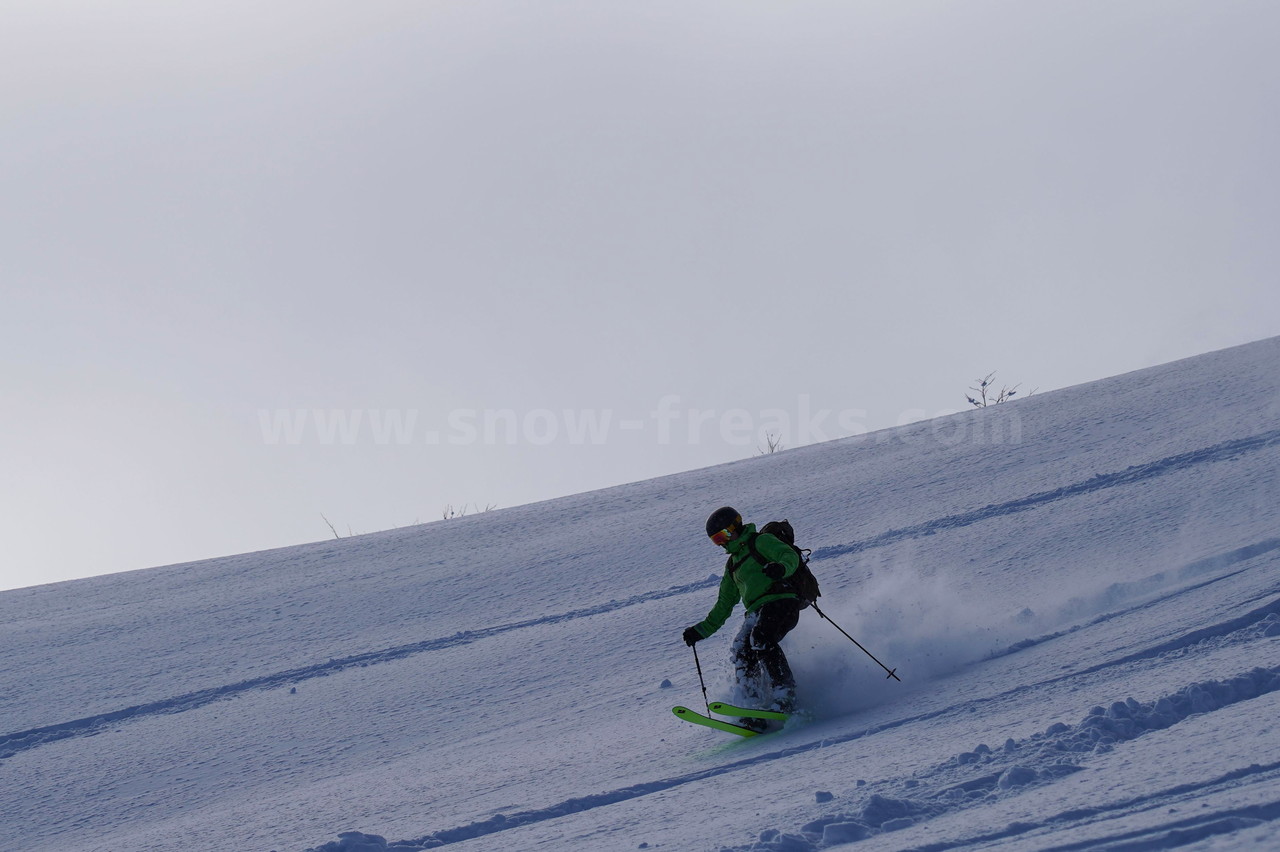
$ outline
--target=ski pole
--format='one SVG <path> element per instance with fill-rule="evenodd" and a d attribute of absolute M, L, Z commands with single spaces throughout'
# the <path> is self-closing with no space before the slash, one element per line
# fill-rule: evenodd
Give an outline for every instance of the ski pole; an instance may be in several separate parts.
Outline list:
<path fill-rule="evenodd" d="M 847 638 L 879 665 L 888 672 L 887 678 L 892 678 L 901 682 L 901 678 L 896 675 L 896 669 L 890 669 L 880 661 L 855 639 L 817 607 L 816 603 L 811 602 L 811 606 L 819 616 L 829 622 Z"/>
<path fill-rule="evenodd" d="M 694 655 L 695 663 L 702 691 L 707 708 L 707 715 L 710 716 L 711 712 L 709 706 L 709 699 L 698 656 L 696 649 L 696 645 L 691 645 Z"/>

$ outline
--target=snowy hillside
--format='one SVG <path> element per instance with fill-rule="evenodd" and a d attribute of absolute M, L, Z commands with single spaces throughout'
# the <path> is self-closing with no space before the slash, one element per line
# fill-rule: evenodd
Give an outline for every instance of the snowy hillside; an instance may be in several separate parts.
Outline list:
<path fill-rule="evenodd" d="M 263 852 L 418 850 L 813 850 L 1278 849 L 1280 832 L 1280 337 L 985 410 L 575 497 L 369 536 L 0 593 L 0 834 L 12 849 Z M 897 684 L 828 624 L 807 613 L 785 642 L 810 720 L 749 741 L 678 721 L 669 707 L 703 704 L 691 655 L 679 633 L 711 608 L 722 558 L 701 533 L 706 513 L 727 502 L 757 521 L 787 516 L 814 555 L 825 611 L 903 677 Z M 714 699 L 727 693 L 729 628 L 698 646 Z"/>

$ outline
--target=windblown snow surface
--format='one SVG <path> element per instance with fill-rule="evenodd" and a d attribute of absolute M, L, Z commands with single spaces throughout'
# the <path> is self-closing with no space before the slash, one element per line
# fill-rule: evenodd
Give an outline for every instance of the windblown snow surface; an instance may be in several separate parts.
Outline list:
<path fill-rule="evenodd" d="M 423 850 L 887 850 L 1280 849 L 1280 337 L 1005 405 L 580 496 L 363 537 L 0 593 L 0 833 L 6 849 L 265 852 Z M 672 705 L 703 706 L 692 657 L 679 634 L 711 607 L 722 559 L 701 533 L 706 513 L 729 502 L 757 521 L 787 516 L 814 553 L 826 613 L 902 676 L 898 684 L 831 626 L 809 612 L 786 641 L 808 717 L 752 741 L 687 724 L 670 714 Z M 728 628 L 698 647 L 713 699 L 728 694 Z"/>

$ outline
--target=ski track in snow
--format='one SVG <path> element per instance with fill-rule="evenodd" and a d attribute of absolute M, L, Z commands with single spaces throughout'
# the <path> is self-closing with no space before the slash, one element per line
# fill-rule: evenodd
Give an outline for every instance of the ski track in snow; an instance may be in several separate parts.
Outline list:
<path fill-rule="evenodd" d="M 451 648 L 507 633 L 607 613 L 628 607 L 709 588 L 718 584 L 718 579 L 701 581 L 563 613 L 470 631 L 462 631 L 449 636 L 341 658 L 259 677 L 67 722 L 0 736 L 0 760 L 26 750 L 73 736 L 91 735 L 111 724 L 157 715 L 185 712 L 252 690 L 278 688 L 353 668 L 398 660 L 412 655 Z"/>
<path fill-rule="evenodd" d="M 1163 806 L 1191 795 L 1199 795 L 1236 786 L 1242 781 L 1280 780 L 1280 762 L 1263 765 L 1256 764 L 1230 772 L 1206 782 L 1178 785 L 1150 794 L 1119 801 L 1106 806 L 1065 811 L 1035 822 L 1015 822 L 998 831 L 959 840 L 916 847 L 908 852 L 940 852 L 1013 837 L 1048 827 L 1083 824 L 1101 818 L 1110 818 L 1122 813 Z M 1101 841 L 1095 839 L 1044 847 L 1042 852 L 1067 852 L 1071 850 L 1160 850 L 1173 848 L 1210 837 L 1256 826 L 1280 817 L 1280 801 L 1258 805 L 1252 805 L 1213 812 L 1166 823 L 1158 827 L 1120 833 Z"/>
<path fill-rule="evenodd" d="M 1186 470 L 1200 465 L 1229 460 L 1280 444 L 1280 429 L 1253 436 L 1228 441 L 1205 448 L 1179 454 L 1111 473 L 1100 474 L 1078 483 L 1012 500 L 886 532 L 862 541 L 843 545 L 832 545 L 814 550 L 814 559 L 849 555 L 919 537 L 969 526 L 998 517 L 1022 512 L 1071 497 L 1085 495 L 1107 489 L 1134 484 Z"/>
<path fill-rule="evenodd" d="M 1240 575 L 1249 569 L 1243 568 L 1237 571 L 1220 573 L 1208 580 L 1177 588 L 1171 592 L 1144 600 L 1136 605 L 1110 611 L 1064 630 L 1021 641 L 989 655 L 986 659 L 996 659 L 1165 602 L 1179 596 L 1196 591 Z M 1184 580 L 1244 563 L 1264 554 L 1280 549 L 1280 538 L 1271 539 L 1191 563 L 1175 573 L 1176 579 Z M 1204 639 L 1245 626 L 1270 613 L 1280 613 L 1280 598 L 1263 607 L 1254 610 L 1224 625 L 1217 625 L 1194 631 L 1153 649 L 1158 654 L 1194 645 Z M 1102 598 L 1111 603 L 1139 596 L 1144 592 L 1164 585 L 1169 579 L 1168 572 L 1161 572 L 1136 582 L 1113 584 L 1102 593 Z M 1097 670 L 1115 664 L 1121 664 L 1153 655 L 1149 650 L 1137 654 L 1067 675 L 1063 679 Z"/>
<path fill-rule="evenodd" d="M 1094 708 L 1075 726 L 1057 722 L 1040 733 L 993 748 L 983 743 L 909 779 L 884 779 L 866 787 L 856 808 L 816 818 L 791 832 L 769 829 L 748 846 L 721 847 L 720 852 L 810 852 L 899 830 L 967 807 L 993 797 L 1016 795 L 1083 769 L 1082 763 L 1150 732 L 1169 728 L 1192 716 L 1212 712 L 1280 690 L 1280 666 L 1254 669 L 1225 679 L 1196 682 L 1154 701 L 1138 702 L 1133 698 Z M 389 842 L 381 836 L 352 831 L 306 852 L 417 852 L 446 846 L 676 788 L 686 784 L 757 768 L 779 760 L 848 743 L 887 730 L 955 713 L 973 711 L 1005 697 L 1105 668 L 1179 653 L 1190 647 L 1216 648 L 1280 636 L 1280 598 L 1251 613 L 1062 678 L 1026 684 L 1004 692 L 845 734 L 746 758 L 698 771 L 565 800 L 549 807 L 493 817 L 413 839 Z M 980 836 L 919 847 L 911 852 L 938 852 L 1006 838 L 1055 825 L 1110 818 L 1120 813 L 1261 778 L 1280 780 L 1280 763 L 1250 766 L 1207 781 L 1178 785 L 1144 796 L 1118 801 L 1104 807 L 1066 811 L 1035 822 L 1018 822 Z M 1115 838 L 1117 849 L 1158 850 L 1280 818 L 1280 798 L 1275 802 L 1204 814 Z M 1110 847 L 1093 842 L 1052 847 L 1061 850 Z M 965 768 L 975 776 L 957 783 L 954 773 Z"/>
<path fill-rule="evenodd" d="M 0 761 L 26 750 L 71 737 L 91 735 L 111 725 L 157 715 L 180 713 L 253 690 L 278 688 L 352 668 L 393 661 L 413 655 L 450 648 L 510 632 L 604 614 L 637 605 L 704 590 L 718 585 L 718 577 L 550 616 L 534 618 L 327 661 L 74 720 L 0 735 Z M 1201 465 L 1229 460 L 1280 444 L 1280 429 L 1245 438 L 1228 441 L 1106 474 L 1099 474 L 1079 483 L 885 532 L 861 541 L 815 548 L 814 559 L 844 556 L 973 524 L 1106 489 L 1129 485 Z M 1272 539 L 1185 566 L 1179 574 L 1182 578 L 1228 566 L 1280 548 L 1280 539 Z M 1012 651 L 1062 635 L 1054 634 L 1013 647 Z M 1156 575 L 1151 581 L 1163 581 L 1163 575 Z M 1118 585 L 1112 588 L 1118 593 L 1126 591 Z"/>

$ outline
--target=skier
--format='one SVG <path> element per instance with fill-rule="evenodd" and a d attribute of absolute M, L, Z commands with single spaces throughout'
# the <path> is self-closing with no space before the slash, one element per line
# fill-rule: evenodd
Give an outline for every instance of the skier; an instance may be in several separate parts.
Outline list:
<path fill-rule="evenodd" d="M 712 635 L 723 626 L 739 600 L 746 610 L 742 626 L 732 644 L 731 656 L 742 697 L 748 706 L 791 713 L 795 705 L 795 683 L 793 674 L 779 643 L 798 623 L 801 601 L 787 580 L 799 567 L 799 557 L 792 548 L 771 534 L 758 533 L 754 524 L 744 524 L 741 514 L 731 507 L 723 507 L 710 514 L 705 530 L 714 544 L 724 547 L 729 557 L 716 602 L 705 620 L 684 630 L 683 639 L 689 647 Z M 741 725 L 763 730 L 763 719 L 742 719 Z M 767 676 L 768 687 L 761 683 L 761 674 Z"/>

